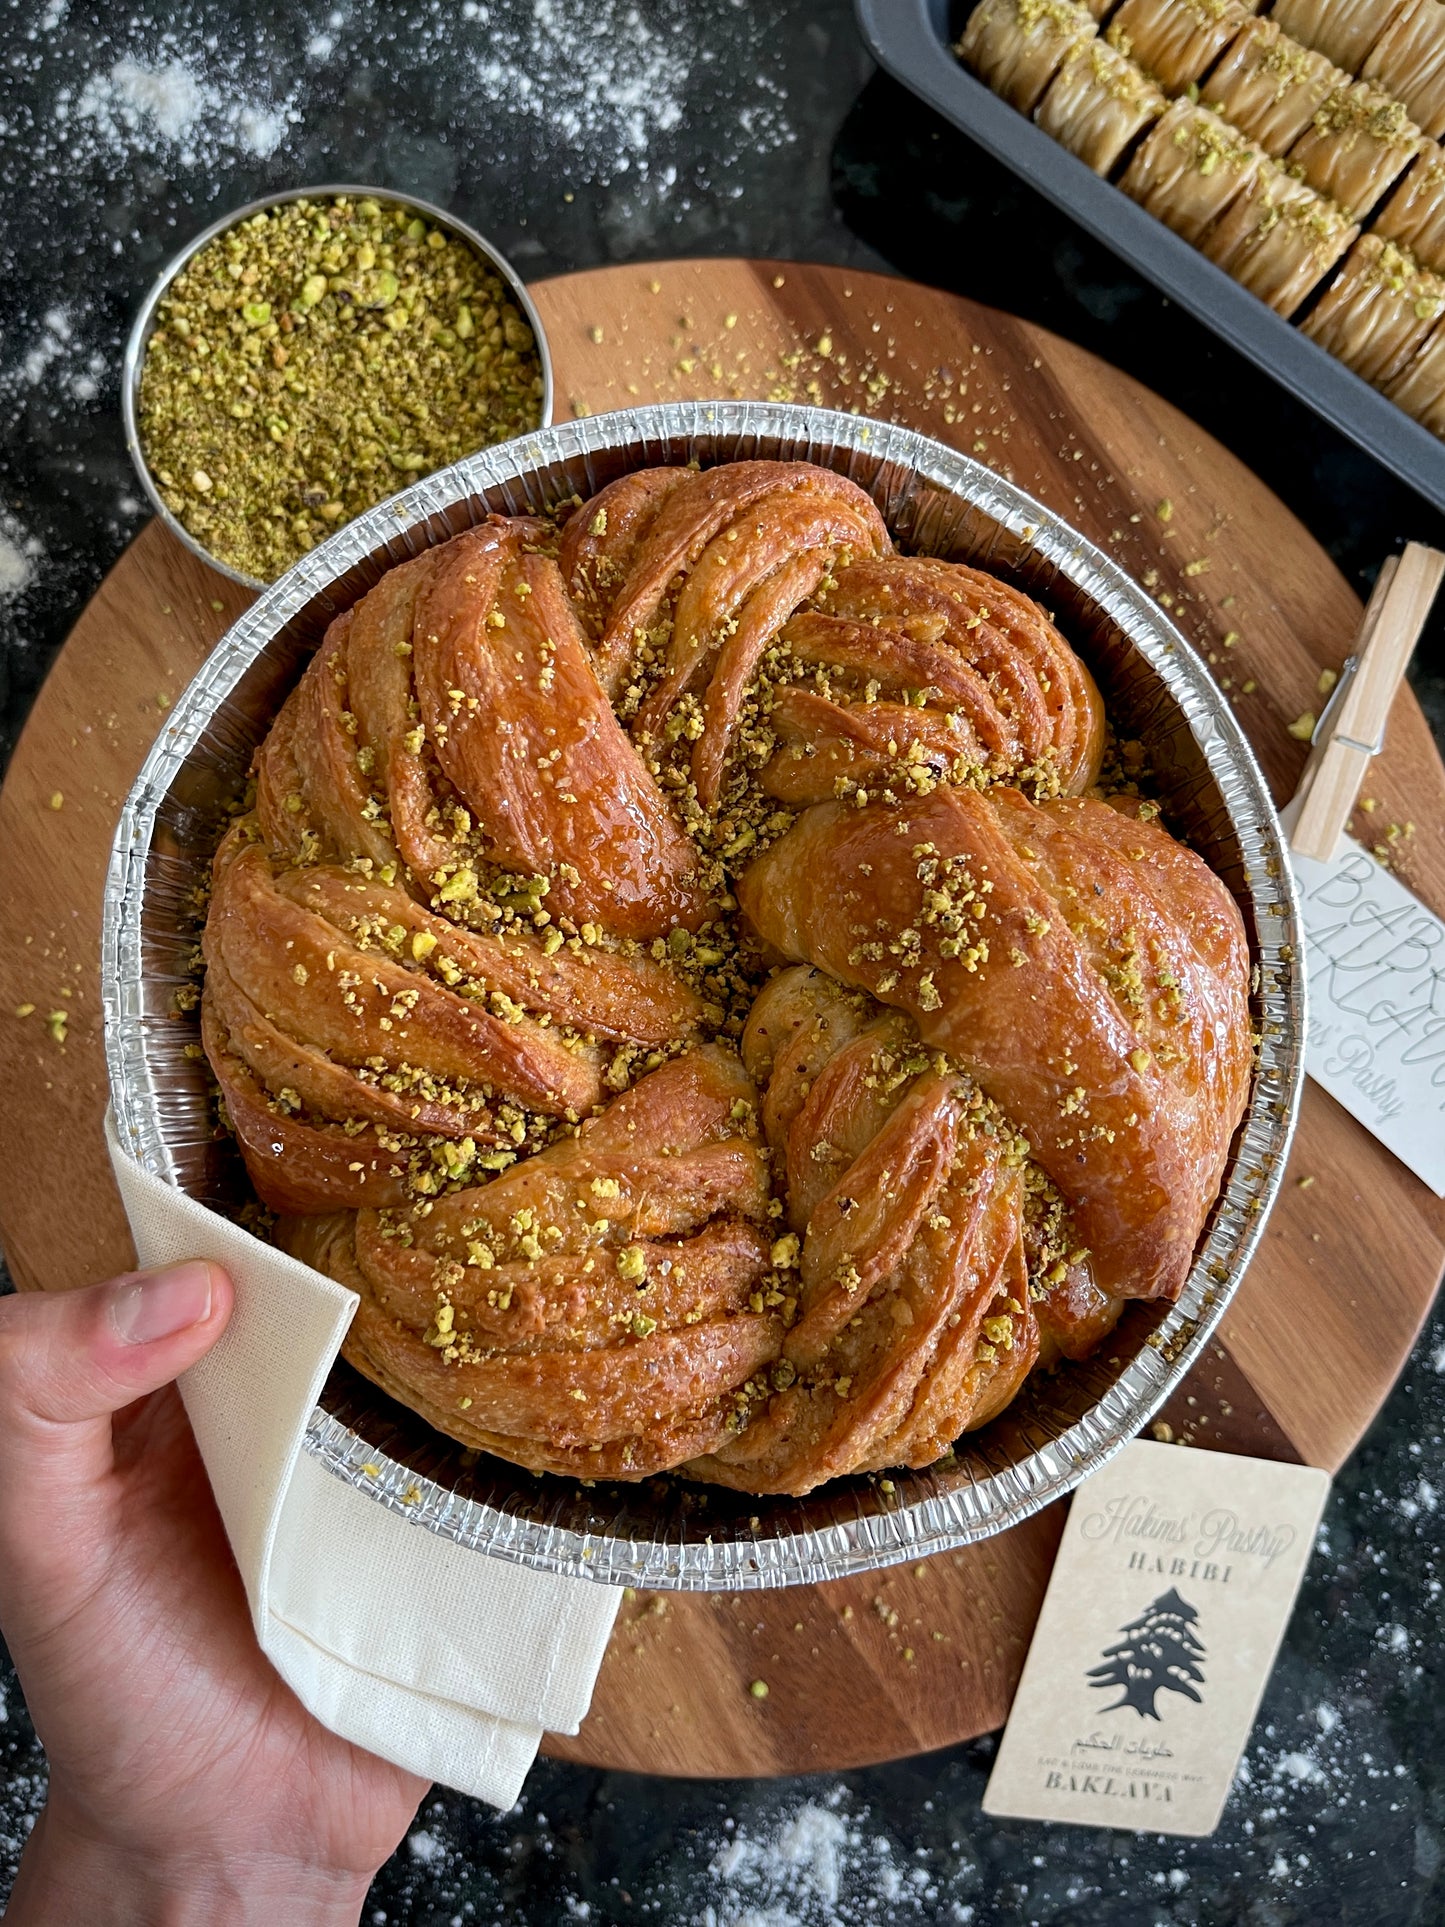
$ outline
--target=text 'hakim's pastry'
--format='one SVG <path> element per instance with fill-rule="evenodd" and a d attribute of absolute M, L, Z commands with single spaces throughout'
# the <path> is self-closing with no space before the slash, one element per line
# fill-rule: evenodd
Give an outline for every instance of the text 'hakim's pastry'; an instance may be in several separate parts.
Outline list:
<path fill-rule="evenodd" d="M 970 565 L 898 553 L 871 497 L 843 476 L 807 464 L 751 461 L 626 474 L 560 520 L 500 516 L 386 573 L 330 630 L 258 752 L 255 802 L 221 844 L 204 936 L 203 1038 L 230 1125 L 284 1247 L 355 1290 L 362 1304 L 344 1346 L 353 1365 L 450 1437 L 537 1470 L 618 1479 L 671 1471 L 756 1492 L 800 1493 L 844 1473 L 930 1464 L 1004 1408 L 1033 1369 L 1087 1356 L 1130 1298 L 1176 1297 L 1219 1186 L 1249 1085 L 1248 949 L 1233 897 L 1130 785 L 1100 788 L 1105 716 L 1090 674 L 1040 607 Z"/>

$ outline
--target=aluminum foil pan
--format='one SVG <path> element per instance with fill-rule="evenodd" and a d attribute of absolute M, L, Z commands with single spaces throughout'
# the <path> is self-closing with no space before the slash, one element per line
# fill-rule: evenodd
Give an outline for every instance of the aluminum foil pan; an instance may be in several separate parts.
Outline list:
<path fill-rule="evenodd" d="M 253 751 L 327 623 L 395 564 L 496 512 L 537 512 L 643 465 L 758 457 L 804 459 L 834 467 L 870 490 L 901 545 L 991 568 L 1043 600 L 1095 673 L 1116 726 L 1147 744 L 1169 821 L 1210 861 L 1239 899 L 1256 963 L 1253 1018 L 1262 1039 L 1251 1097 L 1222 1194 L 1177 1305 L 1133 1305 L 1094 1361 L 1032 1378 L 998 1421 L 959 1442 L 954 1459 L 924 1472 L 838 1481 L 803 1500 L 751 1498 L 664 1477 L 631 1487 L 538 1477 L 452 1444 L 339 1362 L 309 1423 L 305 1448 L 357 1491 L 458 1542 L 535 1569 L 654 1589 L 727 1590 L 825 1581 L 982 1539 L 1009 1528 L 1071 1489 L 1142 1428 L 1197 1359 L 1253 1254 L 1281 1179 L 1302 1083 L 1303 995 L 1300 934 L 1285 847 L 1264 781 L 1234 716 L 1202 663 L 1153 601 L 1108 558 L 1034 500 L 970 458 L 905 429 L 818 409 L 746 402 L 665 404 L 553 426 L 440 471 L 345 528 L 265 592 L 219 644 L 172 713 L 124 805 L 105 893 L 103 975 L 107 1058 L 120 1137 L 147 1168 L 217 1209 L 232 1211 L 247 1194 L 238 1154 L 214 1134 L 204 1063 L 185 1055 L 197 1032 L 173 1007 L 195 943 L 193 892 L 207 871 L 223 805 L 238 792 Z"/>

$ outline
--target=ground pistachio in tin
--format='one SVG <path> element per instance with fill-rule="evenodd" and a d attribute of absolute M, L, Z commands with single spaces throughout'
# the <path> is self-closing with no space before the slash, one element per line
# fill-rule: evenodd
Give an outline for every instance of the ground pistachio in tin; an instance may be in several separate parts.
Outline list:
<path fill-rule="evenodd" d="M 544 381 L 534 336 L 495 271 L 468 243 L 404 206 L 340 196 L 324 202 L 301 199 L 266 208 L 219 235 L 188 262 L 161 300 L 140 377 L 139 425 L 144 454 L 168 507 L 207 551 L 237 571 L 269 582 L 339 526 L 424 474 L 539 424 Z"/>

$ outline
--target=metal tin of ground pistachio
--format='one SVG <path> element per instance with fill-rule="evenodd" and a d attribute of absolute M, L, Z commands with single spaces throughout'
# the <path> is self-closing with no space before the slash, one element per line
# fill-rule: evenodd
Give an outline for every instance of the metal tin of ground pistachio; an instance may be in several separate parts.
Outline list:
<path fill-rule="evenodd" d="M 338 329 L 335 340 L 351 364 L 346 373 L 346 403 L 355 410 L 357 450 L 367 448 L 374 476 L 392 486 L 363 488 L 366 499 L 347 502 L 336 480 L 342 449 L 317 448 L 314 476 L 297 474 L 287 482 L 295 500 L 268 501 L 276 464 L 257 460 L 254 497 L 238 495 L 236 461 L 245 451 L 234 451 L 224 475 L 209 472 L 220 465 L 204 452 L 191 453 L 183 475 L 167 468 L 147 433 L 145 384 L 149 349 L 189 270 L 205 250 L 261 218 L 306 202 L 325 212 L 340 203 L 372 211 L 364 219 L 384 222 L 398 210 L 409 217 L 393 239 L 404 248 L 422 245 L 430 233 L 440 233 L 466 247 L 486 273 L 494 275 L 530 333 L 535 359 L 535 406 L 518 394 L 512 412 L 524 416 L 496 439 L 551 423 L 554 382 L 545 331 L 524 285 L 505 258 L 478 232 L 434 204 L 394 190 L 341 183 L 298 188 L 253 201 L 212 223 L 166 265 L 135 317 L 122 370 L 122 407 L 128 448 L 146 497 L 177 538 L 220 573 L 258 589 L 318 540 L 427 472 L 489 443 L 483 437 L 436 452 L 434 424 L 384 449 L 385 430 L 369 422 L 365 367 L 357 368 L 360 333 L 353 325 Z M 238 440 L 276 445 L 278 463 L 295 443 L 280 371 L 309 334 L 309 317 L 343 281 L 358 314 L 377 323 L 372 338 L 385 352 L 393 338 L 404 351 L 406 333 L 387 318 L 401 314 L 405 283 L 389 266 L 364 255 L 333 283 L 319 270 L 301 278 L 286 308 L 275 302 L 238 300 L 234 333 L 217 318 L 237 359 L 238 388 L 226 411 Z M 283 550 L 269 578 L 244 566 L 222 534 L 210 535 L 205 524 L 221 525 L 227 512 L 238 518 L 268 522 L 270 546 Z M 486 320 L 471 305 L 447 317 L 449 340 L 464 336 Z M 375 284 L 372 300 L 356 299 L 360 276 Z M 425 417 L 429 399 L 424 391 L 407 402 Z M 186 501 L 194 500 L 197 513 L 186 518 Z M 304 406 L 316 400 L 315 393 L 299 397 Z M 252 379 L 247 357 L 262 379 Z M 418 259 L 428 266 L 430 250 Z"/>

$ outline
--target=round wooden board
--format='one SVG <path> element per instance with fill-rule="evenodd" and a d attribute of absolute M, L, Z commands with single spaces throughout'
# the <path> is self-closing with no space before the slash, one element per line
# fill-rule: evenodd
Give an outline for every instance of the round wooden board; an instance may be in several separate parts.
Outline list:
<path fill-rule="evenodd" d="M 1279 799 L 1291 795 L 1305 752 L 1285 724 L 1318 704 L 1317 677 L 1346 656 L 1361 612 L 1355 595 L 1306 531 L 1246 469 L 1159 398 L 1076 348 L 1007 316 L 902 281 L 793 264 L 708 261 L 598 270 L 543 283 L 533 290 L 553 345 L 560 416 L 661 399 L 742 395 L 815 402 L 899 420 L 985 459 L 1062 513 L 1152 589 L 1229 687 Z M 168 706 L 249 599 L 152 524 L 131 545 L 83 614 L 39 695 L 0 800 L 0 1228 L 16 1282 L 51 1289 L 85 1282 L 132 1263 L 130 1240 L 101 1144 L 105 1083 L 98 1001 L 98 933 L 104 872 L 116 813 Z M 618 1769 L 717 1776 L 837 1769 L 939 1747 L 996 1727 L 1007 1713 L 1062 1525 L 1057 1508 L 982 1546 L 858 1580 L 770 1594 L 640 1596 L 626 1600 L 581 1733 L 547 1741 L 552 1754 Z M 1338 1467 L 1384 1400 L 1429 1307 L 1445 1258 L 1445 1207 L 1316 1087 L 1307 1086 L 1291 1174 L 1269 1232 L 1207 1358 L 1163 1414 L 1174 1435 L 1208 1447 Z M 1402 690 L 1369 787 L 1379 806 L 1355 828 L 1372 843 L 1383 825 L 1414 819 L 1397 867 L 1422 898 L 1445 909 L 1445 774 L 1414 697 Z M 69 1018 L 63 1044 L 46 1027 L 59 1009 Z"/>

